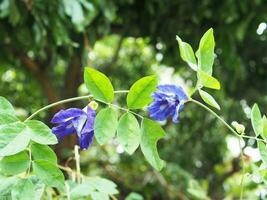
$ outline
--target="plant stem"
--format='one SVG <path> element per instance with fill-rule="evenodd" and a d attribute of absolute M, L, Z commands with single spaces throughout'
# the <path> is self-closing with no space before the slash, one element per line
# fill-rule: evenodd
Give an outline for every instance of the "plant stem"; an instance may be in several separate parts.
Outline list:
<path fill-rule="evenodd" d="M 62 104 L 75 101 L 81 100 L 88 99 L 93 97 L 93 95 L 85 95 L 87 96 L 83 96 L 71 98 L 63 100 L 53 103 L 52 103 L 48 105 L 43 107 L 35 112 L 26 119 L 25 122 L 32 119 L 33 118 L 41 112 L 46 110 L 52 107 Z M 117 90 L 119 91 L 114 91 L 115 94 L 126 93 L 130 92 L 127 90 Z M 97 100 L 95 101 L 99 101 L 99 102 L 107 104 L 107 103 L 104 102 L 100 100 L 95 99 Z M 117 106 L 118 108 L 122 109 L 121 107 Z M 115 106 L 116 105 L 110 104 L 111 105 Z M 130 111 L 133 113 L 135 112 Z M 134 113 L 137 115 L 139 114 Z M 126 108 L 125 110 L 127 110 Z"/>
<path fill-rule="evenodd" d="M 76 173 L 77 177 L 77 183 L 80 184 L 81 182 L 81 177 L 80 162 L 79 147 L 80 146 L 76 145 L 74 147 L 75 160 L 76 164 L 76 168 L 77 174 Z"/>
<path fill-rule="evenodd" d="M 233 134 L 240 138 L 246 138 L 258 140 L 263 142 L 266 143 L 266 141 L 262 139 L 256 137 L 243 135 L 237 133 L 226 121 L 215 112 L 205 105 L 198 101 L 193 99 L 190 99 L 189 102 L 192 102 L 205 109 L 206 110 L 222 122 Z"/>

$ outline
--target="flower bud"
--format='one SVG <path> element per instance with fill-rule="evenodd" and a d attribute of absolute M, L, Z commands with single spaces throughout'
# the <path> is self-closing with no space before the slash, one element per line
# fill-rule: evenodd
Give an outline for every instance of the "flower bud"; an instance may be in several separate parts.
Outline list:
<path fill-rule="evenodd" d="M 231 124 L 235 129 L 237 132 L 237 133 L 241 134 L 244 133 L 245 129 L 244 125 L 237 123 L 239 122 L 233 121 Z"/>
<path fill-rule="evenodd" d="M 88 105 L 94 110 L 96 110 L 98 107 L 98 103 L 95 101 L 91 101 Z"/>

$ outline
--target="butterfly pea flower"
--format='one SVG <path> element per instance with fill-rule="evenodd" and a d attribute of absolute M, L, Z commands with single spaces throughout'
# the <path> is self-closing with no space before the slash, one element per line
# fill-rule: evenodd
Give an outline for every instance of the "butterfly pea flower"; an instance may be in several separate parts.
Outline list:
<path fill-rule="evenodd" d="M 52 128 L 52 132 L 56 135 L 59 141 L 64 137 L 68 135 L 74 134 L 76 133 L 78 137 L 78 139 L 79 145 L 81 149 L 87 149 L 90 145 L 92 142 L 94 134 L 94 129 L 93 127 L 96 114 L 94 110 L 89 106 L 87 106 L 83 109 L 75 108 L 70 108 L 65 110 L 61 110 L 57 113 L 54 116 L 51 121 L 51 123 L 56 124 L 58 125 Z"/>
<path fill-rule="evenodd" d="M 174 85 L 170 85 L 166 84 L 168 85 L 158 85 L 157 87 L 157 91 L 152 93 L 153 102 L 148 106 L 148 110 L 150 117 L 154 119 L 155 120 L 161 121 L 165 120 L 169 117 L 172 117 L 172 121 L 175 123 L 179 123 L 179 113 L 184 109 L 184 105 L 188 100 L 188 98 L 184 90 L 180 87 L 178 87 Z"/>

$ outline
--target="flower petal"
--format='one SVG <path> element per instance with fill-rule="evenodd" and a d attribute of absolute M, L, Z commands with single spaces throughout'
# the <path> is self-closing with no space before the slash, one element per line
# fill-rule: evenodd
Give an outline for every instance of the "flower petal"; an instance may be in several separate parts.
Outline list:
<path fill-rule="evenodd" d="M 89 132 L 88 132 L 81 134 L 81 136 L 79 138 L 79 144 L 81 149 L 87 149 L 91 144 L 93 139 L 94 133 L 94 131 L 92 130 Z"/>
<path fill-rule="evenodd" d="M 58 126 L 52 128 L 52 133 L 56 135 L 59 141 L 64 137 L 71 134 L 75 133 L 76 131 L 71 122 L 68 122 L 64 123 Z"/>
<path fill-rule="evenodd" d="M 159 85 L 157 88 L 161 91 L 165 93 L 173 94 L 177 95 L 177 96 L 180 101 L 183 100 L 188 100 L 188 98 L 182 87 L 178 87 L 174 85 L 170 85 L 166 84 L 167 85 Z"/>
<path fill-rule="evenodd" d="M 171 104 L 159 102 L 156 101 L 151 104 L 148 109 L 150 114 L 150 117 L 156 120 L 161 121 L 165 120 L 170 116 L 172 116 L 175 112 L 175 104 Z"/>
<path fill-rule="evenodd" d="M 184 108 L 184 104 L 179 104 L 176 108 L 175 112 L 172 118 L 172 121 L 175 123 L 179 123 L 179 114 Z"/>
<path fill-rule="evenodd" d="M 76 117 L 83 115 L 85 115 L 85 112 L 83 110 L 76 108 L 70 108 L 66 110 L 61 110 L 57 113 L 54 116 L 51 121 L 53 123 L 61 123 L 66 122 Z"/>

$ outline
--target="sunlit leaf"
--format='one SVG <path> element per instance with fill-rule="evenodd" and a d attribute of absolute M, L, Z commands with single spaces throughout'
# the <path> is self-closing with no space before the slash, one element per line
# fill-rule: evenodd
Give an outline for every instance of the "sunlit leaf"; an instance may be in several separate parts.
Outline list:
<path fill-rule="evenodd" d="M 213 29 L 211 27 L 202 37 L 199 44 L 199 47 L 196 53 L 196 57 L 198 58 L 198 69 L 199 69 L 205 72 L 210 75 L 212 74 L 212 68 L 215 56 L 214 52 L 215 44 L 213 33 Z"/>
<path fill-rule="evenodd" d="M 114 90 L 112 85 L 107 76 L 102 73 L 92 68 L 86 67 L 84 73 L 84 78 L 85 84 L 91 94 L 97 99 L 105 102 L 108 103 L 112 102 L 114 95 Z"/>
<path fill-rule="evenodd" d="M 251 121 L 253 129 L 256 135 L 256 136 L 261 135 L 262 135 L 263 131 L 263 126 L 260 110 L 257 104 L 254 104 L 251 111 Z"/>
<path fill-rule="evenodd" d="M 53 150 L 48 146 L 47 145 L 43 145 L 35 143 L 31 144 L 31 149 L 32 155 L 34 160 L 45 160 L 55 164 L 57 164 L 57 157 Z"/>
<path fill-rule="evenodd" d="M 144 77 L 135 82 L 131 87 L 129 92 L 127 96 L 127 106 L 131 109 L 138 109 L 142 108 L 147 105 L 152 101 L 151 93 L 156 90 L 157 83 L 157 79 L 156 76 L 147 76 L 145 77 Z"/>
<path fill-rule="evenodd" d="M 26 171 L 30 165 L 30 162 L 29 155 L 27 152 L 23 151 L 14 155 L 4 157 L 0 162 L 0 166 L 1 172 L 7 175 L 13 175 L 21 173 Z"/>
<path fill-rule="evenodd" d="M 124 149 L 130 154 L 133 154 L 134 152 L 138 147 L 140 143 L 141 133 L 138 121 L 137 120 L 133 114 L 129 113 L 126 113 L 120 118 L 118 126 L 117 135 L 119 143 L 123 145 Z"/>
<path fill-rule="evenodd" d="M 94 129 L 95 137 L 98 143 L 101 145 L 105 144 L 111 139 L 115 136 L 117 128 L 118 120 L 118 116 L 117 111 L 112 108 L 104 108 L 106 109 L 102 109 L 97 115 L 95 119 L 94 125 Z"/>
<path fill-rule="evenodd" d="M 199 88 L 199 93 L 204 102 L 213 107 L 219 110 L 220 110 L 220 106 L 219 105 L 216 101 L 211 95 L 204 91 L 200 89 Z"/>
<path fill-rule="evenodd" d="M 39 178 L 46 184 L 49 186 L 56 187 L 64 187 L 64 176 L 63 174 L 56 165 L 48 161 L 44 160 L 36 160 L 34 161 L 33 162 L 33 173 Z"/>
<path fill-rule="evenodd" d="M 7 125 L 0 126 L 0 156 L 8 156 L 13 155 L 22 151 L 26 148 L 29 143 L 30 139 L 29 134 L 28 136 L 27 128 L 24 124 L 20 122 L 16 122 L 16 123 L 7 124 Z"/>
<path fill-rule="evenodd" d="M 197 71 L 197 63 L 194 52 L 192 48 L 189 43 L 184 42 L 177 36 L 176 35 L 176 39 L 178 42 L 180 53 L 181 58 L 195 71 Z"/>
<path fill-rule="evenodd" d="M 35 188 L 32 182 L 28 179 L 20 179 L 12 188 L 11 195 L 12 193 L 12 200 L 34 200 L 35 198 Z"/>
<path fill-rule="evenodd" d="M 141 149 L 144 155 L 147 160 L 155 169 L 159 171 L 163 168 L 164 164 L 164 160 L 160 159 L 157 149 L 157 144 L 158 140 L 162 138 L 165 134 L 164 130 L 163 130 L 159 124 L 154 121 L 145 118 L 142 123 L 141 130 L 142 130 L 141 143 Z"/>
<path fill-rule="evenodd" d="M 10 102 L 6 99 L 4 97 L 0 96 L 0 114 L 6 114 L 15 115 L 15 111 L 13 107 Z"/>
<path fill-rule="evenodd" d="M 264 164 L 267 165 L 267 151 L 266 144 L 261 141 L 257 141 L 257 145 L 260 152 L 261 158 Z"/>
<path fill-rule="evenodd" d="M 208 88 L 215 89 L 219 90 L 220 88 L 220 83 L 217 79 L 206 73 L 200 70 L 198 72 L 198 78 L 200 85 Z"/>
<path fill-rule="evenodd" d="M 57 144 L 58 142 L 58 141 L 55 135 L 56 134 L 53 134 L 49 127 L 47 125 L 40 121 L 35 120 L 31 120 L 24 123 L 27 127 L 27 132 L 32 140 L 40 144 L 50 144 L 48 145 Z"/>

